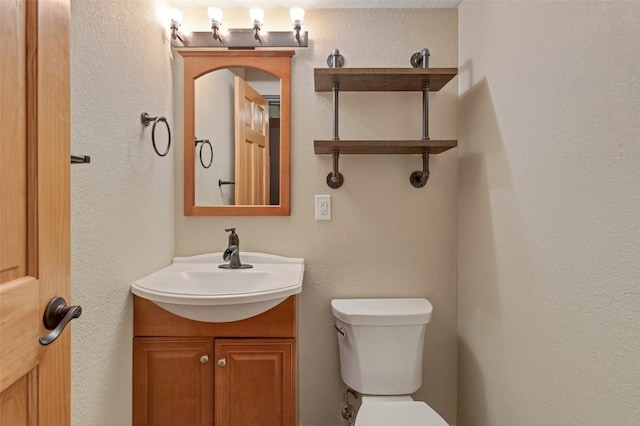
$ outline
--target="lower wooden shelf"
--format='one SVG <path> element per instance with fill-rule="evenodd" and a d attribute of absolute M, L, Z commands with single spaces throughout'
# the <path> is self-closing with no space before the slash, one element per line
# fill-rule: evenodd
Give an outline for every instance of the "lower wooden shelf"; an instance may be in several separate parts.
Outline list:
<path fill-rule="evenodd" d="M 314 143 L 314 150 L 315 154 L 332 154 L 337 151 L 341 154 L 421 154 L 424 148 L 428 148 L 430 154 L 438 154 L 452 148 L 457 147 L 457 140 L 429 140 L 427 141 L 419 140 L 321 140 L 316 140 Z"/>

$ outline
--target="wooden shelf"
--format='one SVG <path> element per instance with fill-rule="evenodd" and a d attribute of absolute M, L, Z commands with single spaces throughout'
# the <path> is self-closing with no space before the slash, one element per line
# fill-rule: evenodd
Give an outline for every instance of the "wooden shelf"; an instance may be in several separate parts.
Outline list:
<path fill-rule="evenodd" d="M 314 88 L 316 92 L 325 92 L 332 91 L 333 83 L 339 82 L 339 91 L 422 91 L 422 84 L 427 80 L 430 84 L 429 91 L 438 91 L 457 75 L 458 68 L 336 68 L 314 68 Z"/>
<path fill-rule="evenodd" d="M 416 140 L 341 140 L 337 141 L 333 140 L 316 140 L 314 143 L 314 150 L 315 154 L 332 154 L 335 149 L 341 154 L 421 154 L 424 148 L 429 148 L 430 154 L 438 154 L 452 148 L 457 147 L 457 140 L 430 140 L 428 141 Z"/>

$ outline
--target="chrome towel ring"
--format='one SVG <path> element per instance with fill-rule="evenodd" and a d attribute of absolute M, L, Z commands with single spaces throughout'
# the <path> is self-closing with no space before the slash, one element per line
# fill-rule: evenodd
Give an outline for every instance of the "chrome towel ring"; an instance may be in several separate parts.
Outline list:
<path fill-rule="evenodd" d="M 144 112 L 141 115 L 141 123 L 147 128 L 151 122 L 153 122 L 152 131 L 152 142 L 154 150 L 156 154 L 162 157 L 166 156 L 170 150 L 171 144 L 171 134 L 170 127 L 167 120 L 164 116 L 150 117 L 148 113 Z M 155 134 L 156 126 L 158 122 L 164 122 L 167 130 L 168 140 L 166 150 L 162 153 L 158 150 L 155 139 Z"/>

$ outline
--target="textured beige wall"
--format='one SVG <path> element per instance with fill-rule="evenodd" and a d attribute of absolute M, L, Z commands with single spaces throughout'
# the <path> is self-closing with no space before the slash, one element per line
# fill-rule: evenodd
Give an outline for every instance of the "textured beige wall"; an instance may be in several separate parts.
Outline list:
<path fill-rule="evenodd" d="M 459 278 L 458 313 L 459 349 L 459 426 L 548 425 L 637 425 L 640 418 L 640 222 L 637 215 L 640 210 L 640 43 L 640 2 L 467 2 L 459 7 L 459 111 Z"/>
<path fill-rule="evenodd" d="M 135 280 L 169 263 L 174 251 L 174 147 L 165 159 L 158 157 L 152 150 L 150 128 L 143 128 L 139 117 L 142 112 L 167 116 L 174 132 L 172 113 L 170 48 L 164 41 L 164 31 L 156 19 L 154 0 L 90 1 L 72 0 L 71 5 L 71 153 L 91 155 L 91 164 L 71 166 L 72 290 L 73 302 L 82 305 L 84 314 L 72 325 L 72 421 L 74 425 L 126 425 L 131 423 L 131 360 L 132 312 L 129 286 Z M 160 125 L 158 131 L 159 144 L 166 139 Z"/>
<path fill-rule="evenodd" d="M 408 67 L 411 54 L 425 47 L 431 50 L 431 66 L 436 67 L 457 66 L 457 13 L 456 9 L 373 10 L 308 10 L 304 27 L 311 34 L 310 48 L 297 50 L 292 67 L 292 207 L 290 217 L 183 217 L 180 201 L 176 203 L 176 255 L 186 255 L 223 250 L 228 242 L 224 227 L 237 227 L 243 249 L 305 258 L 306 270 L 303 291 L 300 297 L 299 338 L 300 419 L 302 425 L 342 425 L 340 413 L 344 390 L 339 374 L 336 338 L 329 304 L 332 298 L 415 296 L 428 298 L 434 304 L 434 316 L 427 330 L 423 387 L 415 397 L 426 400 L 450 422 L 456 422 L 456 354 L 457 154 L 455 149 L 432 158 L 430 182 L 420 191 L 409 184 L 409 173 L 421 168 L 421 156 L 342 156 L 339 163 L 346 182 L 340 190 L 330 190 L 324 181 L 331 168 L 331 156 L 318 156 L 313 153 L 313 139 L 330 139 L 332 106 L 330 93 L 315 93 L 313 89 L 313 67 L 326 67 L 326 57 L 335 48 L 340 48 L 350 67 Z M 343 93 L 340 99 L 340 134 L 342 138 L 421 138 L 421 93 Z M 456 139 L 457 85 L 455 80 L 442 91 L 432 96 L 431 138 Z M 314 194 L 332 194 L 333 221 L 317 223 L 314 218 Z M 176 132 L 180 136 L 182 95 L 177 89 L 181 84 L 180 55 L 174 55 L 174 101 Z M 182 200 L 182 151 L 176 151 L 176 200 Z"/>

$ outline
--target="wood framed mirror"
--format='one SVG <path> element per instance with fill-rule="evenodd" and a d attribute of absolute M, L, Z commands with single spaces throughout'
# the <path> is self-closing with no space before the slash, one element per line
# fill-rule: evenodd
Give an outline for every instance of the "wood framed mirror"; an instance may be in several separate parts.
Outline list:
<path fill-rule="evenodd" d="M 230 51 L 210 51 L 184 50 L 178 52 L 184 60 L 184 215 L 189 216 L 286 216 L 290 214 L 290 104 L 291 60 L 295 51 L 266 51 L 262 50 Z"/>

